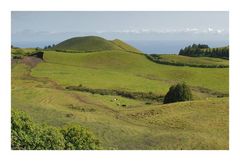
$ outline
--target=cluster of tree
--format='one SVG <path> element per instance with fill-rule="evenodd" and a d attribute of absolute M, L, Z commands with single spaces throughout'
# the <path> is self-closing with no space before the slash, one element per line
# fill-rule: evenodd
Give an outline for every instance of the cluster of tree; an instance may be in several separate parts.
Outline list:
<path fill-rule="evenodd" d="M 68 126 L 64 128 L 57 128 L 46 125 L 42 125 L 34 123 L 24 112 L 13 110 L 11 118 L 11 146 L 13 150 L 88 150 L 101 149 L 99 141 L 95 138 L 93 134 L 86 129 L 78 125 L 74 125 Z"/>
<path fill-rule="evenodd" d="M 192 94 L 190 88 L 184 83 L 179 83 L 175 85 L 172 85 L 169 89 L 169 90 L 164 98 L 164 102 L 163 102 L 164 104 L 169 103 L 184 101 L 188 101 L 192 100 Z"/>
<path fill-rule="evenodd" d="M 195 44 L 188 46 L 183 49 L 182 48 L 179 52 L 179 55 L 190 56 L 195 57 L 204 56 L 213 57 L 224 58 L 228 59 L 229 57 L 229 47 L 215 48 L 209 48 L 209 46 L 204 44 Z"/>
<path fill-rule="evenodd" d="M 44 49 L 49 49 L 55 47 L 55 44 L 50 45 L 46 46 L 45 45 Z"/>

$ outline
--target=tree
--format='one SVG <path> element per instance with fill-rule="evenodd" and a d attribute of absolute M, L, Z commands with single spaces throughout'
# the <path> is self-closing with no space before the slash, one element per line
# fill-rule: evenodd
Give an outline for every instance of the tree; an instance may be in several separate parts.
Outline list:
<path fill-rule="evenodd" d="M 197 44 L 199 45 L 194 44 L 189 46 L 188 46 L 183 49 L 180 49 L 179 54 L 180 55 L 195 57 L 205 56 L 214 57 L 223 58 L 227 58 L 228 60 L 229 56 L 229 46 L 222 48 L 209 48 L 209 46 L 205 44 Z"/>
<path fill-rule="evenodd" d="M 20 111 L 13 110 L 12 112 L 11 121 L 11 126 L 12 124 L 11 131 L 11 136 L 12 140 L 11 141 L 11 145 L 12 149 L 17 150 L 40 150 L 47 149 L 51 150 L 60 149 L 64 149 L 64 139 L 59 130 L 56 128 L 44 125 L 41 126 L 37 124 L 33 123 L 33 121 L 24 113 Z"/>
<path fill-rule="evenodd" d="M 169 89 L 169 90 L 166 95 L 164 99 L 164 104 L 169 103 L 183 101 L 187 101 L 192 100 L 192 94 L 190 88 L 184 83 L 179 83 L 176 85 L 172 85 Z"/>
<path fill-rule="evenodd" d="M 34 135 L 34 126 L 32 122 L 27 115 L 21 112 L 17 111 L 12 111 L 11 122 L 11 145 L 12 149 L 18 150 L 21 149 L 30 149 L 34 147 L 31 144 Z"/>
<path fill-rule="evenodd" d="M 36 149 L 41 150 L 60 150 L 64 149 L 65 145 L 65 141 L 64 138 L 58 128 L 53 127 L 46 125 L 36 125 L 36 129 L 35 129 L 37 133 L 37 137 L 34 140 L 36 145 Z"/>
<path fill-rule="evenodd" d="M 65 149 L 68 150 L 87 150 L 100 149 L 99 141 L 95 138 L 93 134 L 91 133 L 86 129 L 78 125 L 71 125 L 67 127 L 66 127 L 61 130 L 62 135 L 64 136 L 65 142 Z"/>
<path fill-rule="evenodd" d="M 56 150 L 73 149 L 77 150 L 88 149 L 100 149 L 100 145 L 99 141 L 95 138 L 93 134 L 86 129 L 78 125 L 73 126 L 69 126 L 65 128 L 61 129 L 46 125 L 37 124 L 32 121 L 30 117 L 27 116 L 24 112 L 13 110 L 11 118 L 11 145 L 12 149 L 17 150 Z"/>
<path fill-rule="evenodd" d="M 183 55 L 184 53 L 184 49 L 180 49 L 179 55 Z"/>

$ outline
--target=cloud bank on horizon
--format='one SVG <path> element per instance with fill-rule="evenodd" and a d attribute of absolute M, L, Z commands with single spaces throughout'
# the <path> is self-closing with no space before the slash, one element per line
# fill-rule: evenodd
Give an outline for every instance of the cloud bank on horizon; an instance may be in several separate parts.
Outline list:
<path fill-rule="evenodd" d="M 208 41 L 221 40 L 228 41 L 229 31 L 228 12 L 224 11 L 210 12 L 206 11 L 198 12 L 161 11 L 140 12 L 86 12 L 82 11 L 70 12 L 62 11 L 55 12 L 43 11 L 39 12 L 21 11 L 14 11 L 12 14 L 12 43 L 17 42 L 26 42 L 30 41 L 37 42 L 42 42 L 51 40 L 53 42 L 58 42 L 71 37 L 93 35 L 100 36 L 109 39 L 113 39 L 118 38 L 124 40 L 203 40 Z"/>

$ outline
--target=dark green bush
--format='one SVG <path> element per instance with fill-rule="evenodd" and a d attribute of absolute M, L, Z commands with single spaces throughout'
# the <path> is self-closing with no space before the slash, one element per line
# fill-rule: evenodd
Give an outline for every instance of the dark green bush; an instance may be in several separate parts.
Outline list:
<path fill-rule="evenodd" d="M 11 124 L 12 125 L 11 130 L 11 139 L 12 137 L 11 145 L 12 149 L 16 150 L 20 150 L 24 149 L 29 150 L 51 149 L 52 150 L 59 149 L 63 149 L 64 147 L 64 139 L 59 130 L 53 127 L 51 127 L 44 125 L 38 125 L 32 122 L 32 121 L 25 113 L 18 111 L 12 111 Z"/>
<path fill-rule="evenodd" d="M 34 141 L 36 144 L 37 145 L 35 149 L 42 150 L 57 150 L 64 149 L 64 139 L 62 135 L 59 130 L 59 129 L 49 126 L 45 125 L 36 125 L 36 131 L 37 135 Z"/>
<path fill-rule="evenodd" d="M 184 83 L 179 83 L 176 85 L 174 85 L 169 88 L 169 90 L 164 99 L 164 104 L 169 103 L 183 101 L 187 101 L 192 100 L 192 94 L 190 88 Z"/>
<path fill-rule="evenodd" d="M 19 111 L 13 110 L 11 118 L 11 146 L 13 150 L 54 150 L 73 149 L 77 150 L 88 149 L 100 149 L 99 142 L 88 130 L 79 126 L 70 126 L 64 129 L 60 129 L 46 125 L 42 125 L 34 123 L 25 113 Z"/>
<path fill-rule="evenodd" d="M 35 128 L 33 123 L 26 114 L 22 113 L 23 112 L 12 111 L 11 122 L 11 145 L 12 149 L 29 149 L 34 148 L 34 145 L 32 145 L 32 141 L 34 136 L 35 136 Z"/>
<path fill-rule="evenodd" d="M 61 132 L 64 137 L 65 141 L 65 149 L 68 150 L 89 150 L 100 149 L 99 141 L 94 137 L 92 133 L 91 133 L 86 129 L 80 126 L 76 125 L 71 125 L 73 126 L 69 126 L 62 129 Z"/>

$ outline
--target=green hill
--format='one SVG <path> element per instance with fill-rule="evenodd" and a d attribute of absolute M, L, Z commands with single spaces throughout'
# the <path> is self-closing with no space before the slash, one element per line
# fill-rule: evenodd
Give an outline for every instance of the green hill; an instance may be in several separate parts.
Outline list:
<path fill-rule="evenodd" d="M 98 51 L 111 50 L 118 50 L 134 52 L 140 52 L 140 51 L 133 47 L 128 44 L 127 44 L 122 41 L 117 39 L 112 41 L 99 37 L 95 36 L 87 36 L 85 37 L 76 37 L 68 39 L 62 42 L 51 48 L 51 49 L 55 50 L 64 51 L 86 52 Z"/>
<path fill-rule="evenodd" d="M 116 39 L 112 41 L 113 43 L 122 49 L 126 51 L 138 53 L 141 53 L 141 51 L 126 43 L 118 39 Z"/>
<path fill-rule="evenodd" d="M 113 44 L 107 40 L 103 38 L 95 36 L 88 36 L 84 37 L 76 37 L 68 39 L 58 44 L 54 47 L 51 49 L 59 50 L 76 51 L 86 52 L 87 51 L 93 51 L 110 50 L 120 50 L 122 49 Z"/>

